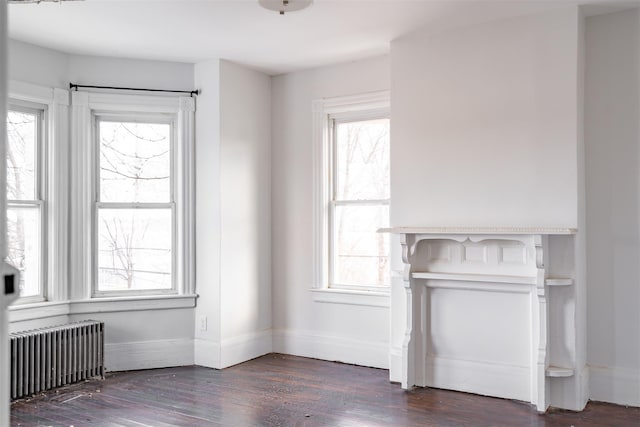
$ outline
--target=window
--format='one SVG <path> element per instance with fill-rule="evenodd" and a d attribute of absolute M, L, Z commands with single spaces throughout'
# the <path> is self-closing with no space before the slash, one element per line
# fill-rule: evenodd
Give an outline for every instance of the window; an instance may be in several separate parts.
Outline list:
<path fill-rule="evenodd" d="M 94 229 L 97 248 L 95 258 L 95 295 L 120 293 L 153 294 L 175 292 L 174 272 L 175 268 L 174 253 L 176 228 L 173 180 L 174 125 L 172 117 L 142 115 L 138 114 L 125 117 L 95 116 L 95 134 L 98 157 L 96 179 L 95 224 Z"/>
<path fill-rule="evenodd" d="M 332 163 L 329 175 L 331 182 L 330 187 L 331 195 L 329 207 L 329 259 L 330 287 L 348 288 L 355 286 L 389 286 L 389 266 L 388 259 L 389 249 L 388 234 L 376 233 L 379 228 L 388 227 L 389 209 L 389 117 L 377 117 L 375 113 L 371 118 L 342 118 L 338 115 L 330 116 Z"/>
<path fill-rule="evenodd" d="M 389 97 L 387 92 L 321 100 L 314 103 L 315 117 L 316 217 L 315 225 L 316 271 L 316 301 L 359 303 L 350 298 L 344 301 L 321 291 L 338 291 L 342 294 L 387 294 L 390 279 L 389 256 L 389 236 L 384 233 L 377 233 L 378 229 L 389 226 L 390 178 L 390 136 Z M 377 299 L 371 304 L 385 306 L 389 302 Z"/>
<path fill-rule="evenodd" d="M 44 170 L 44 126 L 45 110 L 25 104 L 10 104 L 7 115 L 6 180 L 7 190 L 7 262 L 20 270 L 20 295 L 22 302 L 32 302 L 44 300 L 45 296 L 44 276 L 45 268 L 45 231 Z"/>

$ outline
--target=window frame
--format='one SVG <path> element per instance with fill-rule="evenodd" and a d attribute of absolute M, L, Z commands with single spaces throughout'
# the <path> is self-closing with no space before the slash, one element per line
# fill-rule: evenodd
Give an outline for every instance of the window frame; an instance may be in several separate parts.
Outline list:
<path fill-rule="evenodd" d="M 27 304 L 47 301 L 48 295 L 48 243 L 49 239 L 48 226 L 47 192 L 48 184 L 48 166 L 47 162 L 48 140 L 46 131 L 48 122 L 48 109 L 46 104 L 18 99 L 10 97 L 7 106 L 7 115 L 13 111 L 28 114 L 33 114 L 36 118 L 36 138 L 34 150 L 34 166 L 35 170 L 34 183 L 34 199 L 9 199 L 7 194 L 7 209 L 24 207 L 37 208 L 39 219 L 39 255 L 40 259 L 39 272 L 38 294 L 29 296 L 19 296 L 14 304 Z"/>
<path fill-rule="evenodd" d="M 341 206 L 390 206 L 390 197 L 383 199 L 341 199 L 337 198 L 338 188 L 338 181 L 335 176 L 338 168 L 337 143 L 337 127 L 341 124 L 361 122 L 371 120 L 390 119 L 389 109 L 374 109 L 364 111 L 328 114 L 328 130 L 329 161 L 327 166 L 329 169 L 327 178 L 329 182 L 328 187 L 329 191 L 327 219 L 328 223 L 328 242 L 326 250 L 328 251 L 328 271 L 327 288 L 334 289 L 375 292 L 383 292 L 390 287 L 390 283 L 384 285 L 366 284 L 347 284 L 335 282 L 336 246 L 337 237 L 335 227 L 336 207 Z"/>
<path fill-rule="evenodd" d="M 194 97 L 117 94 L 101 92 L 73 91 L 71 97 L 73 129 L 71 133 L 72 153 L 71 182 L 71 224 L 70 255 L 75 261 L 71 266 L 71 300 L 92 301 L 120 305 L 132 300 L 152 299 L 162 305 L 161 300 L 185 296 L 195 297 L 195 246 L 194 186 L 195 102 Z M 175 285 L 172 290 L 135 291 L 131 290 L 102 292 L 97 292 L 97 262 L 95 258 L 97 243 L 94 227 L 97 223 L 95 203 L 96 197 L 97 154 L 95 134 L 95 115 L 123 118 L 128 117 L 173 117 L 172 168 L 174 179 L 172 186 L 174 207 L 173 220 L 175 227 L 172 238 L 173 243 L 172 254 L 172 274 Z"/>
<path fill-rule="evenodd" d="M 311 289 L 314 301 L 318 302 L 385 307 L 389 307 L 390 285 L 338 285 L 330 283 L 333 276 L 330 254 L 333 232 L 330 217 L 333 207 L 332 198 L 335 193 L 335 180 L 332 175 L 335 168 L 335 120 L 351 122 L 383 117 L 390 119 L 390 91 L 378 91 L 356 95 L 321 99 L 313 101 L 313 151 L 314 201 L 313 238 L 314 262 L 313 281 Z"/>
<path fill-rule="evenodd" d="M 91 296 L 95 298 L 135 296 L 168 295 L 178 295 L 178 286 L 175 273 L 178 262 L 176 250 L 177 242 L 177 225 L 175 195 L 181 190 L 176 187 L 176 174 L 175 149 L 177 136 L 176 131 L 176 119 L 175 114 L 165 113 L 136 113 L 124 112 L 120 113 L 92 111 L 92 137 L 94 160 L 93 174 L 92 227 L 92 276 L 92 283 Z M 171 287 L 167 289 L 100 291 L 99 286 L 99 256 L 98 221 L 101 208 L 110 209 L 169 209 L 171 213 Z M 99 122 L 119 122 L 161 124 L 170 124 L 170 155 L 169 202 L 104 202 L 100 200 L 100 141 Z"/>

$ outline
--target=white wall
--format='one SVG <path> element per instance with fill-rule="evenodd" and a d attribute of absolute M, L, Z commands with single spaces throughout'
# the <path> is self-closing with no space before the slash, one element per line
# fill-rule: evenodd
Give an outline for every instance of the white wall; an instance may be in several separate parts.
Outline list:
<path fill-rule="evenodd" d="M 195 330 L 195 363 L 203 366 L 220 367 L 220 336 L 221 329 L 220 300 L 220 148 L 220 60 L 212 60 L 195 65 L 195 84 L 201 91 L 196 101 L 196 142 L 195 155 L 196 177 L 196 292 L 199 296 L 196 309 Z"/>
<path fill-rule="evenodd" d="M 194 364 L 194 308 L 189 308 L 155 310 L 131 310 L 109 313 L 91 313 L 79 315 L 54 315 L 33 320 L 11 322 L 11 331 L 23 330 L 85 319 L 105 320 L 105 362 L 108 369 L 115 370 L 150 368 Z M 129 87 L 148 87 L 166 89 L 194 89 L 194 66 L 189 64 L 96 57 L 90 57 L 71 55 L 11 40 L 8 63 L 10 79 L 48 87 L 67 89 L 69 82 L 97 85 L 119 85 Z"/>
<path fill-rule="evenodd" d="M 316 302 L 312 299 L 313 253 L 312 112 L 312 100 L 389 89 L 389 64 L 387 56 L 372 59 L 320 68 L 277 76 L 272 79 L 272 240 L 274 351 L 372 366 L 388 367 L 389 312 L 387 308 Z"/>
<path fill-rule="evenodd" d="M 220 61 L 220 135 L 221 237 L 221 311 L 222 325 L 221 334 L 222 344 L 221 365 L 228 366 L 271 352 L 271 328 L 272 324 L 271 297 L 271 78 L 267 75 L 227 61 Z"/>
<path fill-rule="evenodd" d="M 9 57 L 8 61 L 9 75 L 9 79 L 20 81 L 43 86 L 68 89 L 69 55 L 61 52 L 13 40 L 9 40 Z"/>
<path fill-rule="evenodd" d="M 68 78 L 71 82 L 78 84 L 158 89 L 175 90 L 194 90 L 194 64 L 157 61 L 87 56 L 69 55 Z"/>
<path fill-rule="evenodd" d="M 196 289 L 200 296 L 196 313 L 196 363 L 215 368 L 227 367 L 270 352 L 272 348 L 271 316 L 271 155 L 270 76 L 227 61 L 213 60 L 195 65 L 196 83 L 203 93 L 198 97 L 196 148 L 197 188 L 196 201 Z"/>
<path fill-rule="evenodd" d="M 640 406 L 640 263 L 640 194 L 639 190 L 640 164 L 640 13 L 635 10 L 587 18 L 586 24 L 586 61 L 585 120 L 588 246 L 587 257 L 588 287 L 588 358 L 591 374 L 591 399 Z"/>
<path fill-rule="evenodd" d="M 577 227 L 577 222 L 577 107 L 577 22 L 575 8 L 564 12 L 503 20 L 438 34 L 423 32 L 396 39 L 391 45 L 392 137 L 391 159 L 391 224 L 395 226 L 530 226 Z"/>

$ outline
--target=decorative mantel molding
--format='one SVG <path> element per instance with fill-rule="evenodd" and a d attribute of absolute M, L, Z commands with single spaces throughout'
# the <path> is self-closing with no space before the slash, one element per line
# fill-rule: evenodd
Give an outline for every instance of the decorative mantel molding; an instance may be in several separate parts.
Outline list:
<path fill-rule="evenodd" d="M 577 229 L 572 228 L 550 227 L 393 227 L 389 228 L 383 228 L 378 231 L 395 234 L 465 234 L 502 235 L 572 235 L 577 233 Z"/>
<path fill-rule="evenodd" d="M 407 390 L 417 386 L 432 386 L 529 401 L 542 413 L 550 406 L 551 382 L 558 378 L 572 380 L 576 371 L 574 337 L 564 332 L 576 326 L 557 323 L 559 319 L 570 319 L 569 312 L 559 316 L 555 313 L 573 309 L 575 303 L 573 251 L 565 239 L 572 241 L 577 229 L 554 227 L 396 227 L 378 230 L 399 235 L 404 266 L 403 280 L 406 297 L 406 328 L 402 351 L 402 387 Z M 469 331 L 474 331 L 473 340 L 480 340 L 485 349 L 469 347 L 467 343 Z M 510 332 L 511 339 L 495 339 L 502 329 Z M 566 290 L 550 296 L 550 289 Z M 496 318 L 488 313 L 501 313 Z M 559 259 L 550 260 L 551 254 Z"/>

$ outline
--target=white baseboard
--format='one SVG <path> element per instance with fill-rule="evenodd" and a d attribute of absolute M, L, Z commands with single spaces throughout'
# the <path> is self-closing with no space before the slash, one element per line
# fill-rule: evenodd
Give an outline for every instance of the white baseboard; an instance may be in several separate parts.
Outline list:
<path fill-rule="evenodd" d="M 489 396 L 525 401 L 530 402 L 530 368 L 501 364 L 443 358 L 439 357 L 427 357 L 427 382 L 426 386 L 460 391 Z"/>
<path fill-rule="evenodd" d="M 273 351 L 275 352 L 331 361 L 336 361 L 364 366 L 386 369 L 389 367 L 389 347 L 387 343 L 370 342 L 334 336 L 320 335 L 313 333 L 283 330 L 273 331 Z"/>
<path fill-rule="evenodd" d="M 589 383 L 591 400 L 600 401 L 624 405 L 640 407 L 640 370 L 635 369 L 615 368 L 608 368 L 589 366 L 590 378 Z"/>
<path fill-rule="evenodd" d="M 108 371 L 121 371 L 147 369 L 192 365 L 194 364 L 194 343 L 192 339 L 175 339 L 171 340 L 160 340 L 136 342 L 105 344 L 105 366 Z"/>
<path fill-rule="evenodd" d="M 216 342 L 199 339 L 194 339 L 194 363 L 199 366 L 217 369 L 221 369 L 220 358 L 220 344 Z"/>
<path fill-rule="evenodd" d="M 398 347 L 392 347 L 389 354 L 389 378 L 391 382 L 400 383 L 402 382 L 402 348 Z"/>
<path fill-rule="evenodd" d="M 220 350 L 220 367 L 224 368 L 238 364 L 272 352 L 273 351 L 272 338 L 272 330 L 266 330 L 258 332 L 223 340 Z"/>

